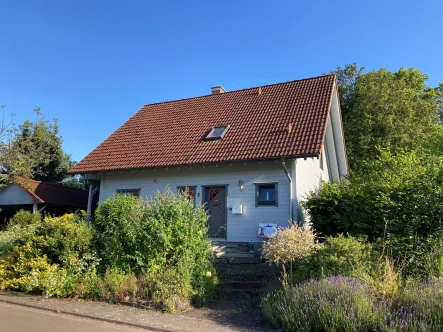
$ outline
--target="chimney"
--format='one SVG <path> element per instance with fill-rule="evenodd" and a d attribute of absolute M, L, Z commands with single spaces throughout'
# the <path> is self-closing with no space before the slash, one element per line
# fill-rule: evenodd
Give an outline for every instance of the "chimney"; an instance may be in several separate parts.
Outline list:
<path fill-rule="evenodd" d="M 262 91 L 262 87 L 260 87 L 262 86 L 258 87 L 258 95 L 261 95 Z"/>
<path fill-rule="evenodd" d="M 288 130 L 287 128 L 288 133 L 291 133 L 292 131 L 292 124 L 290 121 L 288 124 Z"/>
<path fill-rule="evenodd" d="M 226 90 L 220 85 L 216 85 L 218 86 L 211 87 L 211 91 L 213 95 L 217 94 L 221 94 L 226 92 Z"/>

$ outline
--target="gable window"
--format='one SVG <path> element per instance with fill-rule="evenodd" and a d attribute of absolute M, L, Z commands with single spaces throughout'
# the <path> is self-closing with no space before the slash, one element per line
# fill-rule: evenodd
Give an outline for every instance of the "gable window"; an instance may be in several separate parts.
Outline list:
<path fill-rule="evenodd" d="M 274 182 L 272 183 L 255 183 L 256 195 L 256 206 L 278 206 L 278 183 Z"/>
<path fill-rule="evenodd" d="M 229 126 L 227 125 L 223 125 L 221 126 L 217 126 L 212 128 L 210 132 L 207 134 L 206 139 L 207 140 L 215 140 L 222 139 L 226 134 L 229 128 Z"/>
<path fill-rule="evenodd" d="M 193 201 L 195 206 L 196 194 L 196 186 L 181 186 L 177 187 L 177 192 L 186 194 L 189 198 L 189 199 Z"/>
<path fill-rule="evenodd" d="M 140 188 L 136 189 L 118 189 L 116 190 L 117 194 L 127 195 L 138 196 L 136 197 L 140 196 Z"/>

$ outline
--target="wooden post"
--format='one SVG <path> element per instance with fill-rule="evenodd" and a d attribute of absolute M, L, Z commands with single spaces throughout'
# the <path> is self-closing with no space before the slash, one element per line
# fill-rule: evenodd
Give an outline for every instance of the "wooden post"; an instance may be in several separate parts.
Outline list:
<path fill-rule="evenodd" d="M 90 183 L 89 188 L 88 200 L 87 211 L 86 222 L 87 220 L 87 225 L 88 227 L 90 222 L 90 218 L 92 207 L 92 203 L 93 189 L 93 185 L 94 184 Z"/>

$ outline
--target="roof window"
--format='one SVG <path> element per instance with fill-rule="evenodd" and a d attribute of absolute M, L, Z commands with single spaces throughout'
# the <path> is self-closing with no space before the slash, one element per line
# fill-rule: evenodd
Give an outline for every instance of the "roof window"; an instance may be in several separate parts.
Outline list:
<path fill-rule="evenodd" d="M 206 140 L 215 140 L 222 139 L 225 135 L 229 128 L 229 125 L 223 125 L 221 126 L 217 126 L 213 127 L 206 137 Z"/>

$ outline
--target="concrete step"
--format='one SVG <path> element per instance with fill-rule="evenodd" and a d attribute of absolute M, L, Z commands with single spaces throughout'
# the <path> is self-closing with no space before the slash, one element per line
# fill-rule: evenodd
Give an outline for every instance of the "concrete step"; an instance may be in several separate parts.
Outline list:
<path fill-rule="evenodd" d="M 228 257 L 224 256 L 222 257 L 217 257 L 214 259 L 215 263 L 228 264 L 255 264 L 259 263 L 259 259 L 253 256 L 249 257 Z"/>
<path fill-rule="evenodd" d="M 247 249 L 247 243 L 241 242 L 234 242 L 220 241 L 218 242 L 212 242 L 213 247 L 214 246 L 217 246 L 232 247 L 232 248 L 237 247 L 246 247 Z"/>
<path fill-rule="evenodd" d="M 267 284 L 266 282 L 254 280 L 255 281 L 235 280 L 224 280 L 219 283 L 217 287 L 221 289 L 250 289 L 259 290 L 266 286 Z"/>
<path fill-rule="evenodd" d="M 247 275 L 253 274 L 254 275 L 263 275 L 274 274 L 279 275 L 281 270 L 280 267 L 274 264 L 271 265 L 267 263 L 260 263 L 254 266 L 248 265 L 232 265 L 234 266 L 224 265 L 218 266 L 217 270 L 220 275 L 240 274 Z"/>
<path fill-rule="evenodd" d="M 212 247 L 212 250 L 215 251 L 220 251 L 237 252 L 250 252 L 246 249 L 248 248 L 234 247 L 228 247 L 220 246 L 218 247 Z M 251 252 L 253 252 L 252 250 Z"/>
<path fill-rule="evenodd" d="M 241 289 L 242 288 L 232 289 L 225 289 L 217 288 L 215 292 L 218 297 L 234 298 L 245 297 L 257 297 L 257 299 L 260 299 L 262 295 L 262 291 L 258 289 L 245 288 Z"/>
<path fill-rule="evenodd" d="M 217 264 L 217 274 L 220 281 L 226 280 L 237 281 L 260 281 L 266 283 L 274 280 L 278 280 L 281 275 L 281 271 L 279 267 L 275 265 L 263 264 L 242 264 L 239 263 L 235 264 Z"/>
<path fill-rule="evenodd" d="M 215 257 L 222 258 L 237 258 L 250 257 L 255 258 L 255 254 L 252 252 L 231 252 L 219 251 L 221 252 L 216 252 L 214 253 Z"/>

